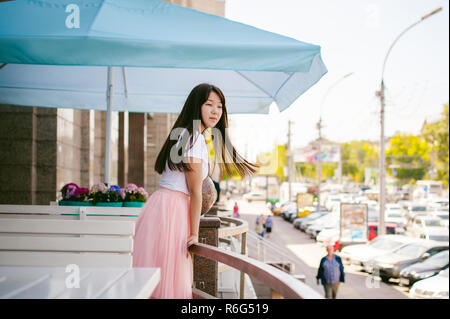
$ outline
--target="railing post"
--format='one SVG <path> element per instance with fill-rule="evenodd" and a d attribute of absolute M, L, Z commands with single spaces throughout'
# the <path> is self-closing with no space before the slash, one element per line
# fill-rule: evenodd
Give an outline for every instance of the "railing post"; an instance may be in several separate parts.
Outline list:
<path fill-rule="evenodd" d="M 240 277 L 240 299 L 244 299 L 245 297 L 245 273 L 242 271 L 241 270 Z M 241 242 L 241 254 L 244 255 L 246 254 L 246 238 L 247 233 L 245 232 L 243 232 L 241 237 L 242 241 Z"/>
<path fill-rule="evenodd" d="M 205 216 L 217 216 L 217 212 L 219 208 L 217 205 L 218 204 L 214 204 L 205 214 Z"/>
<path fill-rule="evenodd" d="M 200 256 L 194 255 L 194 274 L 193 272 L 194 287 L 212 296 L 217 296 L 218 286 L 218 264 L 217 262 Z M 199 231 L 199 243 L 201 243 L 213 246 L 218 247 L 218 230 L 220 227 L 220 219 L 216 217 L 201 217 Z"/>

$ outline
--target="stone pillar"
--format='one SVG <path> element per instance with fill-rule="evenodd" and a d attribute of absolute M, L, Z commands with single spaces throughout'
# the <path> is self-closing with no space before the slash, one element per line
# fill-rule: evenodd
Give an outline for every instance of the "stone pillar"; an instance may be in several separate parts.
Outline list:
<path fill-rule="evenodd" d="M 119 112 L 119 130 L 118 163 L 118 185 L 124 187 L 128 182 L 128 169 L 129 161 L 128 157 L 129 139 L 129 121 L 128 112 Z"/>
<path fill-rule="evenodd" d="M 57 173 L 57 164 L 59 159 L 58 152 L 70 153 L 65 149 L 61 151 L 58 147 L 60 147 L 57 141 L 58 133 L 58 109 L 54 108 L 36 108 L 37 122 L 35 126 L 36 142 L 36 187 L 34 191 L 36 198 L 34 205 L 49 205 L 50 202 L 56 200 L 60 189 L 57 184 L 57 177 L 63 175 Z M 65 162 L 65 168 L 71 168 L 71 163 Z M 80 181 L 77 180 L 70 180 L 76 183 Z M 66 148 L 69 143 L 67 141 Z"/>
<path fill-rule="evenodd" d="M 194 287 L 206 293 L 217 297 L 218 287 L 218 263 L 203 257 L 194 255 Z M 199 242 L 202 243 L 213 246 L 218 247 L 219 240 L 218 235 L 218 230 L 220 227 L 220 219 L 216 217 L 203 217 L 200 219 L 199 238 Z"/>
<path fill-rule="evenodd" d="M 144 113 L 129 113 L 129 134 L 130 138 L 129 142 L 128 177 L 128 182 L 133 183 L 139 186 L 146 186 L 147 150 L 147 115 Z"/>
<path fill-rule="evenodd" d="M 24 107 L 8 105 L 1 105 L 0 110 L 0 204 L 35 204 L 36 174 L 36 134 L 37 112 L 35 107 Z"/>

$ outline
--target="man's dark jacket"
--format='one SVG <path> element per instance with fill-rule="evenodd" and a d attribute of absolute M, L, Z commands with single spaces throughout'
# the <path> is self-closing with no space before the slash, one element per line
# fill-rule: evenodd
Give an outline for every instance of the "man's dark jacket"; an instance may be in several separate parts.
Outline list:
<path fill-rule="evenodd" d="M 321 280 L 322 285 L 326 284 L 326 282 L 324 272 L 323 264 L 327 257 L 328 256 L 326 256 L 321 259 L 320 264 L 316 278 Z M 344 268 L 340 257 L 336 255 L 334 255 L 334 256 L 339 264 L 340 274 L 340 282 L 344 282 L 345 280 Z"/>

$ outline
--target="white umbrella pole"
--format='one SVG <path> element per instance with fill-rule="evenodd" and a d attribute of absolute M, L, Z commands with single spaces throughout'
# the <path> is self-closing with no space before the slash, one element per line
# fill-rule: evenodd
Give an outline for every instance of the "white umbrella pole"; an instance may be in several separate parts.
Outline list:
<path fill-rule="evenodd" d="M 109 187 L 110 177 L 110 147 L 111 125 L 112 102 L 113 100 L 113 89 L 114 71 L 113 67 L 108 67 L 108 75 L 107 98 L 107 111 L 106 126 L 105 159 L 104 183 Z"/>

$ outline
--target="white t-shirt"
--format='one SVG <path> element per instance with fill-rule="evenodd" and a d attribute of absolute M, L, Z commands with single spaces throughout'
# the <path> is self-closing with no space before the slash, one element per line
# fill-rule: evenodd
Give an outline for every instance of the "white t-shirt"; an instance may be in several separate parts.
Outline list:
<path fill-rule="evenodd" d="M 208 153 L 205 139 L 203 135 L 198 132 L 195 132 L 195 136 L 193 142 L 194 143 L 189 150 L 190 142 L 190 135 L 188 142 L 188 148 L 185 153 L 185 157 L 192 157 L 197 158 L 202 160 L 202 181 L 208 176 Z M 170 189 L 183 192 L 189 195 L 189 191 L 187 185 L 185 173 L 177 170 L 173 171 L 169 169 L 167 161 L 166 166 L 159 183 L 160 186 Z M 176 145 L 177 147 L 182 137 L 181 134 Z"/>

